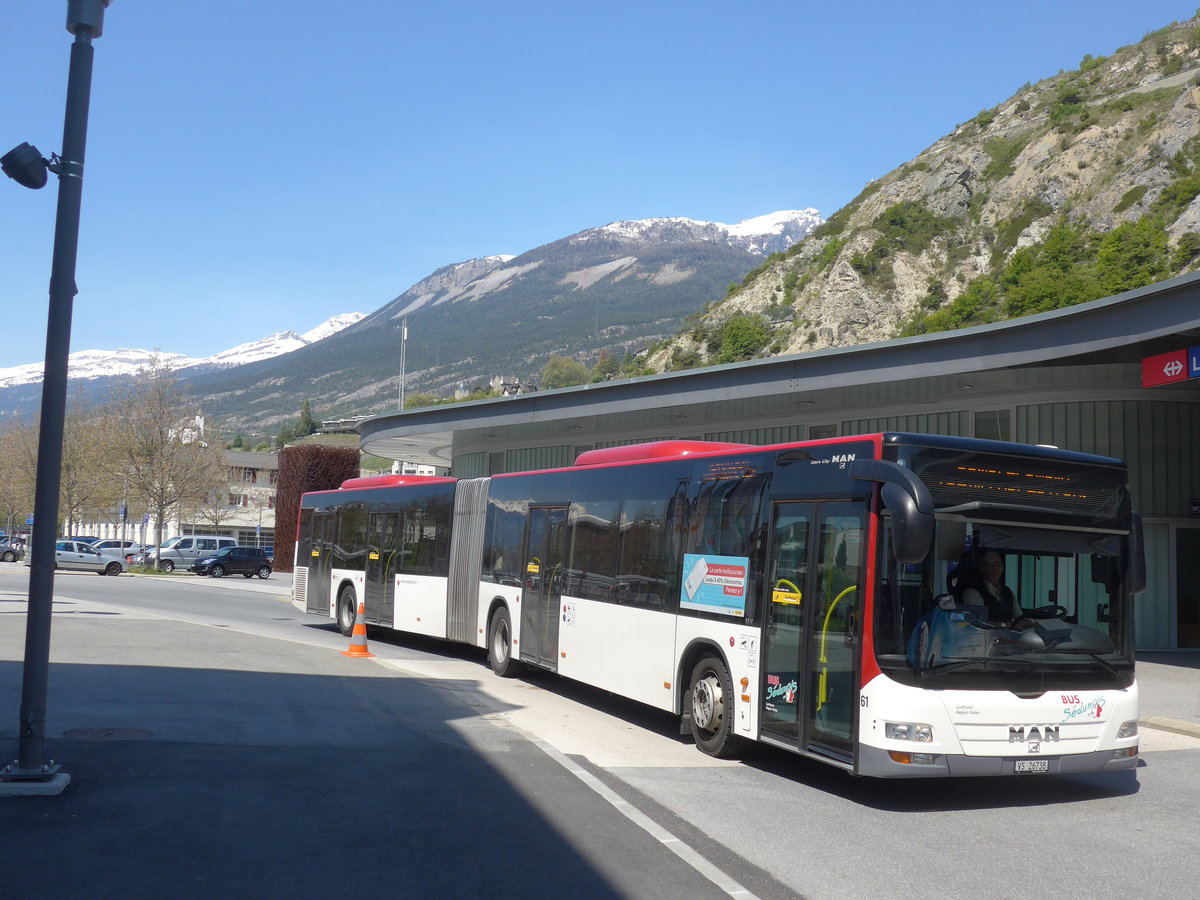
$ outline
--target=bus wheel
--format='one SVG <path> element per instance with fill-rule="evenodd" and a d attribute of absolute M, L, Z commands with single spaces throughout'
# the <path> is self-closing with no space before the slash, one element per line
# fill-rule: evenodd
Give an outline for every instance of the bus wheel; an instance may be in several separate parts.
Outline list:
<path fill-rule="evenodd" d="M 355 601 L 355 593 L 352 587 L 348 585 L 339 592 L 337 606 L 337 625 L 340 633 L 344 636 L 350 636 L 353 631 L 357 613 Z"/>
<path fill-rule="evenodd" d="M 523 670 L 523 664 L 512 656 L 512 638 L 510 617 L 507 609 L 501 607 L 494 613 L 489 626 L 488 655 L 489 663 L 494 672 L 501 677 L 513 677 Z"/>
<path fill-rule="evenodd" d="M 725 665 L 719 658 L 705 657 L 698 662 L 692 673 L 689 694 L 689 702 L 692 732 L 697 746 L 705 754 L 715 757 L 727 757 L 737 741 L 733 731 L 733 710 L 734 694 L 731 678 Z"/>

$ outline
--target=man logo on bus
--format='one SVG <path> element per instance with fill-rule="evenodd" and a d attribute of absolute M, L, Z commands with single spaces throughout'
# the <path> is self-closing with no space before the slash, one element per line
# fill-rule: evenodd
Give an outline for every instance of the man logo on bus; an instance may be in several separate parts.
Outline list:
<path fill-rule="evenodd" d="M 856 454 L 851 453 L 847 454 L 835 454 L 827 459 L 823 459 L 815 458 L 810 460 L 810 465 L 833 464 L 837 464 L 839 468 L 844 469 L 846 465 L 855 460 Z"/>
<path fill-rule="evenodd" d="M 1024 726 L 1009 726 L 1009 733 L 1008 742 L 1013 743 L 1022 743 L 1027 741 L 1031 743 L 1050 742 L 1058 742 L 1060 739 L 1058 726 L 1031 726 L 1027 732 Z"/>

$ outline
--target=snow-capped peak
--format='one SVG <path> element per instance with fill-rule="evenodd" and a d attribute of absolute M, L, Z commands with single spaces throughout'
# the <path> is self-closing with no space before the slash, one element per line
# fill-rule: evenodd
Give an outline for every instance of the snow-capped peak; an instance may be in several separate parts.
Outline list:
<path fill-rule="evenodd" d="M 70 354 L 68 377 L 72 379 L 87 379 L 133 374 L 149 366 L 154 358 L 176 370 L 225 368 L 279 356 L 324 338 L 364 318 L 364 313 L 352 313 L 335 316 L 302 335 L 290 330 L 273 334 L 258 340 L 244 343 L 206 358 L 189 358 L 181 354 L 135 349 L 120 349 L 115 351 L 85 350 Z M 0 369 L 0 388 L 41 382 L 44 374 L 44 362 Z"/>
<path fill-rule="evenodd" d="M 365 314 L 355 312 L 353 313 L 337 315 L 298 337 L 305 343 L 313 343 L 331 335 L 365 318 Z"/>
<path fill-rule="evenodd" d="M 785 210 L 743 220 L 735 224 L 722 226 L 732 235 L 742 237 L 762 235 L 777 235 L 782 233 L 788 228 L 796 224 L 806 225 L 809 230 L 821 224 L 823 220 L 816 209 L 809 208 L 804 210 Z"/>
<path fill-rule="evenodd" d="M 655 218 L 617 222 L 582 232 L 572 238 L 572 242 L 580 242 L 596 239 L 616 239 L 630 241 L 650 239 L 658 241 L 669 240 L 687 241 L 708 240 L 723 240 L 732 246 L 760 255 L 786 250 L 823 222 L 817 210 L 809 208 L 802 210 L 783 210 L 744 220 L 732 225 L 716 222 L 701 221 L 683 217 Z"/>

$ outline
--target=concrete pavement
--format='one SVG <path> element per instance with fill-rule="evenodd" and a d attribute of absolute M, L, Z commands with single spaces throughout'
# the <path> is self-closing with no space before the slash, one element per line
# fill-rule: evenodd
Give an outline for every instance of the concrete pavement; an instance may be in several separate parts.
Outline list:
<path fill-rule="evenodd" d="M 488 897 L 571 894 L 580 897 L 723 897 L 728 895 L 645 830 L 630 827 L 625 815 L 526 735 L 493 722 L 495 707 L 478 708 L 453 681 L 435 681 L 338 653 L 346 639 L 328 633 L 329 646 L 280 640 L 78 602 L 55 603 L 46 748 L 71 779 L 60 796 L 0 797 L 0 897 L 9 898 L 300 898 L 313 896 Z M 0 592 L 0 752 L 16 756 L 24 637 L 24 598 Z"/>
<path fill-rule="evenodd" d="M 696 897 L 725 896 L 715 886 L 639 830 L 521 732 L 496 725 L 519 701 L 507 708 L 475 700 L 477 685 L 414 674 L 437 666 L 376 665 L 335 653 L 346 641 L 332 633 L 325 648 L 80 603 L 60 609 L 56 603 L 46 747 L 72 777 L 61 797 L 0 797 L 0 894 L 6 898 L 299 897 L 366 892 L 386 896 L 455 896 Z M 1200 651 L 1141 654 L 1138 671 L 1146 727 L 1200 737 Z M 0 758 L 16 756 L 23 656 L 24 595 L 0 595 Z M 227 589 L 288 596 L 290 576 L 274 574 L 271 579 L 224 579 Z M 777 896 L 769 884 L 751 883 L 760 896 Z M 511 698 L 529 686 L 505 681 Z M 197 582 L 194 576 L 145 576 Z"/>

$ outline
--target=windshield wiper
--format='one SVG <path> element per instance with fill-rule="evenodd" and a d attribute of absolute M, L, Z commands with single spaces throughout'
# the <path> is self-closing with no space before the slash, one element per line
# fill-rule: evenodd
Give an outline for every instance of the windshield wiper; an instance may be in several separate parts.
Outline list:
<path fill-rule="evenodd" d="M 956 671 L 977 663 L 982 664 L 981 669 L 985 671 L 988 663 L 1001 661 L 1022 663 L 1026 665 L 1036 665 L 1040 662 L 1036 660 L 1014 658 L 1010 655 L 988 657 L 939 657 L 942 659 L 955 661 L 949 663 L 932 666 L 916 670 L 918 675 L 922 677 L 934 677 Z"/>
<path fill-rule="evenodd" d="M 1108 671 L 1111 675 L 1119 675 L 1121 670 L 1104 659 L 1101 656 L 1097 651 L 1085 649 L 1076 648 L 1074 649 L 1064 649 L 1052 651 L 1059 653 L 1087 655 L 1097 662 Z"/>

